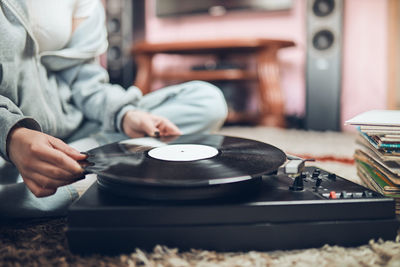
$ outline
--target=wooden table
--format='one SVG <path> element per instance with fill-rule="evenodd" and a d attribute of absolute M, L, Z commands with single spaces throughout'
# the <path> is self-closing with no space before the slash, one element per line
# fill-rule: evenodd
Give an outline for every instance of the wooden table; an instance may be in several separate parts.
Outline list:
<path fill-rule="evenodd" d="M 255 38 L 248 39 L 230 39 L 176 42 L 156 43 L 149 43 L 145 42 L 136 44 L 132 48 L 132 52 L 136 59 L 138 66 L 138 70 L 135 83 L 145 94 L 149 92 L 151 87 L 151 82 L 155 79 L 190 81 L 188 80 L 221 81 L 257 80 L 258 88 L 260 100 L 260 115 L 257 122 L 262 125 L 285 127 L 284 108 L 284 100 L 281 88 L 280 81 L 279 67 L 277 53 L 279 49 L 296 45 L 293 41 Z M 190 55 L 214 55 L 223 57 L 228 55 L 245 54 L 255 57 L 256 63 L 256 70 L 244 69 L 204 70 L 187 70 L 176 72 L 168 72 L 156 73 L 153 69 L 152 64 L 152 60 L 155 54 L 167 54 Z"/>

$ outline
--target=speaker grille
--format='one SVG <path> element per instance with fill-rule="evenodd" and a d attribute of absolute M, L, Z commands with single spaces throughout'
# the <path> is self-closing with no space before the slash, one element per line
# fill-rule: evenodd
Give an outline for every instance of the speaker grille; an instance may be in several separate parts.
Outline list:
<path fill-rule="evenodd" d="M 307 49 L 306 72 L 306 128 L 314 130 L 340 130 L 340 109 L 341 87 L 341 45 L 343 6 L 342 0 L 309 0 L 307 8 Z"/>
<path fill-rule="evenodd" d="M 323 17 L 327 16 L 333 12 L 335 8 L 335 1 L 333 0 L 315 0 L 312 7 L 313 14 L 319 17 Z"/>
<path fill-rule="evenodd" d="M 131 54 L 131 47 L 134 42 L 144 39 L 145 19 L 144 21 L 145 1 L 143 0 L 106 0 L 106 13 L 107 19 L 106 23 L 108 34 L 109 47 L 107 53 L 107 67 L 109 74 L 111 83 L 121 84 L 124 88 L 132 85 L 136 74 L 136 66 Z"/>
<path fill-rule="evenodd" d="M 320 30 L 313 36 L 312 43 L 314 48 L 318 50 L 324 50 L 329 49 L 333 45 L 335 37 L 334 36 L 333 32 L 329 30 Z"/>

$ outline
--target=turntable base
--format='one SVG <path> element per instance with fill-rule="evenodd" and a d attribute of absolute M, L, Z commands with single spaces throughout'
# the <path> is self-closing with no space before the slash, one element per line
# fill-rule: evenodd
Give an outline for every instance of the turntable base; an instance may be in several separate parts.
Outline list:
<path fill-rule="evenodd" d="M 150 250 L 157 244 L 180 248 L 184 250 L 193 248 L 226 251 L 270 250 L 283 249 L 297 249 L 322 246 L 325 244 L 347 246 L 356 246 L 367 243 L 371 239 L 393 240 L 397 234 L 399 223 L 396 219 L 394 201 L 328 172 L 307 166 L 303 190 L 291 190 L 294 179 L 280 172 L 276 175 L 264 176 L 257 189 L 245 192 L 240 196 L 215 200 L 195 201 L 153 201 L 122 197 L 103 190 L 95 182 L 80 199 L 69 208 L 67 237 L 71 251 L 78 253 L 97 253 L 112 254 L 132 251 L 137 247 Z M 315 188 L 318 178 L 320 185 Z"/>

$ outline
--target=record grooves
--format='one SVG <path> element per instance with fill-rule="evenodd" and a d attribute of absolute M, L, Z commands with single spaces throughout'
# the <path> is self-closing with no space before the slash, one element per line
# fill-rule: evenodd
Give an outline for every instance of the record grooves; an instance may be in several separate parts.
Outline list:
<path fill-rule="evenodd" d="M 101 188 L 117 194 L 131 197 L 160 200 L 186 200 L 214 198 L 243 193 L 257 185 L 262 175 L 275 172 L 286 160 L 286 155 L 279 149 L 269 144 L 247 139 L 218 135 L 183 135 L 155 138 L 150 137 L 131 139 L 106 145 L 88 151 L 89 157 L 83 164 L 85 171 L 98 174 L 98 183 Z"/>

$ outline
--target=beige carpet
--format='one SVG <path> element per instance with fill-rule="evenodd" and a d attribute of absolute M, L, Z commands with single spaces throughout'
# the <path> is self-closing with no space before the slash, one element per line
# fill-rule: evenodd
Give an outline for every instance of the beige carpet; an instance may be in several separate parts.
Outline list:
<path fill-rule="evenodd" d="M 224 127 L 219 133 L 226 135 L 252 139 L 268 143 L 279 148 L 288 154 L 304 156 L 309 156 L 324 159 L 321 161 L 307 162 L 308 165 L 318 166 L 354 182 L 361 183 L 357 175 L 355 166 L 351 164 L 346 164 L 339 161 L 341 159 L 353 159 L 353 155 L 356 145 L 355 143 L 356 133 L 306 131 L 263 127 Z M 327 160 L 328 157 L 332 157 L 332 160 Z"/>
<path fill-rule="evenodd" d="M 177 267 L 192 266 L 288 266 L 400 266 L 400 248 L 399 237 L 394 241 L 371 240 L 368 244 L 359 247 L 349 248 L 326 245 L 320 248 L 300 250 L 260 252 L 255 251 L 244 253 L 218 253 L 214 251 L 196 250 L 185 252 L 181 252 L 174 248 L 168 248 L 161 246 L 156 246 L 153 252 L 145 252 L 137 248 L 132 248 L 132 253 L 109 257 L 94 255 L 84 257 L 71 254 L 68 249 L 65 235 L 66 225 L 65 217 L 53 220 L 20 222 L 0 227 L 0 266 L 155 266 L 173 266 Z M 311 163 L 355 182 L 360 182 L 356 174 L 354 164 L 342 163 L 343 159 L 352 159 L 355 146 L 355 134 L 350 133 L 310 132 L 259 127 L 254 128 L 232 127 L 221 129 L 220 133 L 263 141 L 278 147 L 287 153 L 298 155 L 307 155 L 323 160 Z"/>

